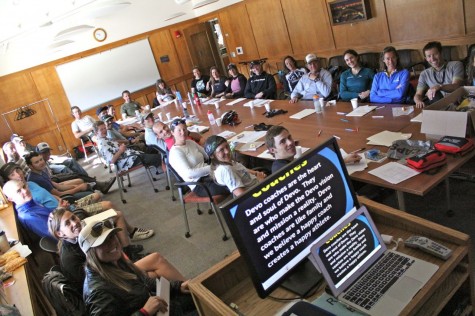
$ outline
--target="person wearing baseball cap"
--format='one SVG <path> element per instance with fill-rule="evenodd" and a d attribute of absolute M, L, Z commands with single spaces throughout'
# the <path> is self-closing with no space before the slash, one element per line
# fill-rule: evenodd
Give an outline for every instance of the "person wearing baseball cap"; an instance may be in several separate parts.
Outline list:
<path fill-rule="evenodd" d="M 23 136 L 19 136 L 18 134 L 12 134 L 10 138 L 10 140 L 15 146 L 17 151 L 21 157 L 30 152 L 35 151 L 35 147 L 25 141 Z"/>
<path fill-rule="evenodd" d="M 227 67 L 228 73 L 230 76 L 230 81 L 227 87 L 226 94 L 225 93 L 226 98 L 239 98 L 244 97 L 244 91 L 246 86 L 247 80 L 247 79 L 243 74 L 239 73 L 239 72 L 236 65 L 232 63 L 230 63 Z"/>
<path fill-rule="evenodd" d="M 103 118 L 103 122 L 105 123 L 107 130 L 107 138 L 115 141 L 120 144 L 124 144 L 136 150 L 146 152 L 146 147 L 145 143 L 141 142 L 143 138 L 142 136 L 137 136 L 133 138 L 132 137 L 128 139 L 119 131 L 113 128 L 114 118 L 106 114 Z"/>
<path fill-rule="evenodd" d="M 113 227 L 109 221 L 93 221 L 82 228 L 78 238 L 79 246 L 86 255 L 86 261 L 83 299 L 90 314 L 113 315 L 154 315 L 158 312 L 165 312 L 172 306 L 171 315 L 183 315 L 196 310 L 188 289 L 188 282 L 170 280 L 170 303 L 158 296 L 151 296 L 150 293 L 156 291 L 156 278 L 149 277 L 146 272 L 130 261 L 123 253 L 117 234 L 120 229 Z"/>
<path fill-rule="evenodd" d="M 270 74 L 264 71 L 262 66 L 263 60 L 254 60 L 250 62 L 250 67 L 252 75 L 247 82 L 244 93 L 244 96 L 249 99 L 276 99 L 276 83 L 274 77 Z"/>
<path fill-rule="evenodd" d="M 108 114 L 108 107 L 106 106 L 101 106 L 96 109 L 96 114 L 99 119 L 99 120 L 103 120 L 103 117 Z"/>
<path fill-rule="evenodd" d="M 249 188 L 263 180 L 267 175 L 263 172 L 248 169 L 240 163 L 233 160 L 230 147 L 226 139 L 217 135 L 211 135 L 206 141 L 203 148 L 210 159 L 211 164 L 210 171 L 210 175 L 217 184 L 225 186 L 236 196 L 238 196 L 242 194 Z"/>
<path fill-rule="evenodd" d="M 291 94 L 291 98 L 290 103 L 296 103 L 299 99 L 306 100 L 312 100 L 314 95 L 324 98 L 328 97 L 331 93 L 333 80 L 332 76 L 329 71 L 321 68 L 319 60 L 315 54 L 311 53 L 306 56 L 305 58 L 307 65 L 308 70 L 309 68 L 309 73 L 302 76 L 297 84 Z"/>

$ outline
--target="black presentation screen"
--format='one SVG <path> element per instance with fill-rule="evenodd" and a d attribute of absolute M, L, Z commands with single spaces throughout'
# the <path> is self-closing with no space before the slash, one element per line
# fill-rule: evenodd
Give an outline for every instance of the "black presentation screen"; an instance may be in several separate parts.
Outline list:
<path fill-rule="evenodd" d="M 238 249 L 248 265 L 254 285 L 260 297 L 265 297 L 281 283 L 294 267 L 310 253 L 310 248 L 326 230 L 330 229 L 344 214 L 359 206 L 353 190 L 336 141 L 332 138 L 323 144 L 306 152 L 303 156 L 295 160 L 240 196 L 221 207 Z"/>

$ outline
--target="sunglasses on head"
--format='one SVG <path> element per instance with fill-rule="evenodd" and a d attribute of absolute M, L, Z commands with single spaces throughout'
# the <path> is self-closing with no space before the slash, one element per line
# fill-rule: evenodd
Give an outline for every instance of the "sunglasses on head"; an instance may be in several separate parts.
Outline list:
<path fill-rule="evenodd" d="M 105 227 L 109 229 L 110 229 L 114 228 L 113 224 L 108 220 L 104 220 L 106 221 L 102 221 L 95 224 L 93 226 L 90 233 L 84 238 L 83 243 L 91 236 L 95 238 L 99 237 L 103 232 L 104 228 Z"/>
<path fill-rule="evenodd" d="M 174 120 L 171 124 L 172 127 L 176 127 L 178 125 L 182 124 L 186 125 L 186 121 L 182 119 L 178 119 Z"/>

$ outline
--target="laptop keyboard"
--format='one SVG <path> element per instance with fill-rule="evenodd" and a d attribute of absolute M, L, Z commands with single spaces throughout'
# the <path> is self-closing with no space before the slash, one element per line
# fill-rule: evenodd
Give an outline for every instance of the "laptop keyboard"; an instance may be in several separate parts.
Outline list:
<path fill-rule="evenodd" d="M 381 297 L 403 274 L 415 261 L 411 259 L 393 252 L 389 252 L 380 260 L 362 277 L 344 294 L 343 298 L 367 310 L 371 309 Z"/>

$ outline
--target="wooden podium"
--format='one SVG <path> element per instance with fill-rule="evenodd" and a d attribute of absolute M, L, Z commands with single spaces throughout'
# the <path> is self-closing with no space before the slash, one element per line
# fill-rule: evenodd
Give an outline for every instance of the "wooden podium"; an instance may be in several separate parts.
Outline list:
<path fill-rule="evenodd" d="M 399 244 L 398 251 L 402 252 L 438 265 L 439 269 L 403 311 L 400 315 L 437 315 L 454 295 L 458 292 L 462 292 L 470 297 L 470 303 L 462 315 L 468 315 L 472 312 L 475 301 L 470 239 L 468 235 L 459 232 L 372 201 L 363 197 L 359 197 L 360 203 L 366 205 L 380 232 L 391 235 L 404 240 L 413 235 L 421 235 L 443 244 L 453 250 L 452 256 L 446 261 L 440 259 L 416 249 L 405 247 L 403 243 Z M 273 315 L 284 307 L 289 302 L 281 302 L 269 298 L 263 299 L 259 298 L 254 288 L 248 272 L 246 264 L 237 251 L 228 257 L 190 281 L 189 286 L 196 305 L 201 315 L 234 315 L 238 314 L 230 306 L 231 302 L 237 305 L 240 313 L 244 315 Z M 280 298 L 292 298 L 296 295 L 280 287 L 270 295 Z M 312 301 L 322 293 L 325 284 L 323 283 L 314 295 L 307 300 Z"/>

